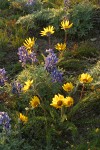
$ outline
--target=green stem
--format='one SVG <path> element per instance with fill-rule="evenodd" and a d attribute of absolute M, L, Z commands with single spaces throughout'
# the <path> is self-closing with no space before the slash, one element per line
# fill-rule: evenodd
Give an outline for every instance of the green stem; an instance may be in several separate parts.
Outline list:
<path fill-rule="evenodd" d="M 64 107 L 62 105 L 61 110 L 61 120 L 63 117 L 65 112 L 64 111 Z"/>
<path fill-rule="evenodd" d="M 46 115 L 46 111 L 40 103 L 40 106 L 44 112 L 45 117 Z"/>
<path fill-rule="evenodd" d="M 81 92 L 80 99 L 82 99 L 84 91 L 85 85 L 83 83 L 82 91 Z"/>
<path fill-rule="evenodd" d="M 49 37 L 48 35 L 48 37 L 49 49 L 51 46 L 50 35 Z"/>
<path fill-rule="evenodd" d="M 67 34 L 65 30 L 65 44 L 67 41 Z"/>

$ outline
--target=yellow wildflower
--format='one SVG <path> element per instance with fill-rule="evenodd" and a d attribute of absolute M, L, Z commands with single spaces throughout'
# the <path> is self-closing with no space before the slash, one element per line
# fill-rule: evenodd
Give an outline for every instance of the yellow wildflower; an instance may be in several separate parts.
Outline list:
<path fill-rule="evenodd" d="M 65 29 L 64 30 L 68 29 L 72 27 L 73 23 L 69 24 L 69 20 L 63 20 L 61 23 L 61 29 Z"/>
<path fill-rule="evenodd" d="M 64 96 L 59 94 L 57 95 L 55 95 L 51 104 L 50 105 L 56 108 L 61 108 L 63 106 L 64 102 Z"/>
<path fill-rule="evenodd" d="M 73 105 L 74 101 L 72 97 L 69 96 L 65 98 L 64 101 L 64 106 L 67 107 L 71 107 Z"/>
<path fill-rule="evenodd" d="M 28 121 L 28 117 L 27 117 L 21 113 L 20 112 L 19 118 L 22 122 L 26 123 Z"/>
<path fill-rule="evenodd" d="M 34 37 L 32 38 L 28 37 L 30 38 L 26 39 L 24 43 L 23 43 L 26 48 L 29 52 L 30 53 L 31 53 L 31 49 L 32 49 L 35 43 L 35 41 Z"/>
<path fill-rule="evenodd" d="M 22 91 L 26 92 L 31 86 L 33 82 L 33 80 L 27 80 L 25 83 L 24 88 L 23 86 Z"/>
<path fill-rule="evenodd" d="M 62 44 L 64 43 L 57 43 L 55 46 L 56 49 L 62 51 L 66 49 L 66 43 Z"/>
<path fill-rule="evenodd" d="M 53 26 L 49 26 L 45 28 L 42 28 L 45 30 L 41 31 L 40 35 L 41 33 L 41 36 L 49 36 L 54 33 L 54 27 Z"/>
<path fill-rule="evenodd" d="M 30 106 L 33 108 L 38 107 L 38 106 L 40 103 L 40 101 L 38 97 L 36 96 L 34 96 L 30 102 Z"/>
<path fill-rule="evenodd" d="M 67 83 L 62 86 L 65 91 L 70 92 L 74 87 L 72 83 L 70 82 L 71 83 Z"/>
<path fill-rule="evenodd" d="M 91 83 L 93 79 L 90 74 L 86 73 L 84 73 L 80 75 L 79 78 L 80 83 Z"/>

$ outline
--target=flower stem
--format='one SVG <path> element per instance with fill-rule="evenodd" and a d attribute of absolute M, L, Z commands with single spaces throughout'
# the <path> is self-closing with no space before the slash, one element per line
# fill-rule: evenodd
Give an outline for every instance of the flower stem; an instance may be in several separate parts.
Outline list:
<path fill-rule="evenodd" d="M 61 110 L 61 120 L 63 118 L 64 114 L 64 107 L 62 105 Z"/>
<path fill-rule="evenodd" d="M 45 115 L 46 111 L 40 103 L 40 106 L 44 112 Z"/>
<path fill-rule="evenodd" d="M 62 52 L 59 52 L 59 59 L 61 59 L 63 57 L 64 51 L 60 51 Z"/>
<path fill-rule="evenodd" d="M 67 41 L 67 34 L 65 30 L 65 44 Z"/>
<path fill-rule="evenodd" d="M 48 36 L 48 37 L 49 49 L 51 47 L 50 36 Z"/>
<path fill-rule="evenodd" d="M 83 83 L 82 91 L 81 92 L 80 99 L 82 99 L 84 91 L 85 85 Z"/>

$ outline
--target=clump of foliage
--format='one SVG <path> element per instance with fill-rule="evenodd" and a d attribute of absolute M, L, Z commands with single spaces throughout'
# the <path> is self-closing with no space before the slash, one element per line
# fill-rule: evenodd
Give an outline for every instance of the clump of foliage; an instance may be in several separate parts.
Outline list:
<path fill-rule="evenodd" d="M 93 58 L 97 57 L 99 52 L 97 48 L 92 45 L 91 43 L 87 42 L 83 42 L 81 43 L 80 43 L 76 50 L 74 52 L 75 57 L 81 58 L 84 57 L 89 58 Z"/>
<path fill-rule="evenodd" d="M 27 15 L 19 18 L 16 23 L 18 24 L 22 24 L 23 26 L 27 26 L 29 30 L 30 29 L 35 29 L 33 30 L 37 31 L 41 30 L 44 26 L 46 26 L 50 24 L 55 26 L 57 31 L 59 28 L 60 19 L 59 21 L 60 17 L 61 19 L 62 14 L 64 14 L 64 11 L 61 9 L 57 9 L 51 8 L 53 9 L 45 8 L 47 9 L 42 9 L 38 11 L 34 11 L 34 13 L 30 14 Z M 41 27 L 40 25 L 41 23 Z"/>
<path fill-rule="evenodd" d="M 87 2 L 82 2 L 69 9 L 67 13 L 67 10 L 66 12 L 64 11 L 63 7 L 59 8 L 60 9 L 48 8 L 42 9 L 38 11 L 34 11 L 34 13 L 28 15 L 23 17 L 20 17 L 17 22 L 19 24 L 25 25 L 25 27 L 28 23 L 28 28 L 34 28 L 34 30 L 36 30 L 40 29 L 40 26 L 39 26 L 41 23 L 41 27 L 46 26 L 49 24 L 51 24 L 55 26 L 57 31 L 59 31 L 59 21 L 67 15 L 68 15 L 68 13 L 69 11 L 69 16 L 71 21 L 72 21 L 74 25 L 72 29 L 69 31 L 69 35 L 73 35 L 78 38 L 83 37 L 89 34 L 89 32 L 93 27 L 92 17 L 93 13 L 93 5 L 91 3 Z M 67 14 L 65 15 L 64 15 L 65 13 Z M 47 16 L 49 17 L 46 17 Z"/>
<path fill-rule="evenodd" d="M 10 9 L 14 11 L 15 12 L 21 13 L 24 14 L 29 14 L 35 12 L 33 11 L 41 10 L 43 3 L 41 0 L 11 0 L 10 3 Z"/>
<path fill-rule="evenodd" d="M 0 9 L 3 9 L 1 10 L 9 8 L 9 4 L 8 0 L 1 0 L 0 3 Z"/>
<path fill-rule="evenodd" d="M 70 34 L 75 35 L 77 36 L 75 37 L 82 37 L 86 36 L 93 27 L 92 19 L 93 11 L 93 5 L 91 3 L 87 2 L 81 2 L 83 3 L 76 4 L 70 11 L 70 18 L 74 24 L 73 28 L 69 31 Z"/>

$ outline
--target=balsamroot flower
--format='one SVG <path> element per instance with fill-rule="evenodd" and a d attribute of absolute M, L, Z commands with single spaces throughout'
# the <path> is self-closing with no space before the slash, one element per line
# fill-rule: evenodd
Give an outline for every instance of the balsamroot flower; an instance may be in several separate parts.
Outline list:
<path fill-rule="evenodd" d="M 74 99 L 71 97 L 69 96 L 65 98 L 64 101 L 64 106 L 67 107 L 71 107 L 74 103 Z"/>
<path fill-rule="evenodd" d="M 6 73 L 5 69 L 3 68 L 4 69 L 0 69 L 0 86 L 3 86 L 7 80 Z"/>
<path fill-rule="evenodd" d="M 31 86 L 33 82 L 33 80 L 27 80 L 25 83 L 24 88 L 23 86 L 22 91 L 26 92 Z"/>
<path fill-rule="evenodd" d="M 35 38 L 34 37 L 32 38 L 29 37 L 28 40 L 27 38 L 23 44 L 28 51 L 30 54 L 33 47 L 35 44 Z"/>
<path fill-rule="evenodd" d="M 41 36 L 49 36 L 54 33 L 54 27 L 53 26 L 49 26 L 45 28 L 43 28 L 44 30 L 40 32 Z"/>
<path fill-rule="evenodd" d="M 67 83 L 62 86 L 63 89 L 67 92 L 68 92 L 72 91 L 74 87 L 72 83 L 70 82 L 71 83 Z"/>
<path fill-rule="evenodd" d="M 63 95 L 59 94 L 57 95 L 55 95 L 51 104 L 50 105 L 56 108 L 61 108 L 64 104 L 64 99 L 65 99 Z"/>
<path fill-rule="evenodd" d="M 8 112 L 0 112 L 0 125 L 3 125 L 3 129 L 7 131 L 9 131 L 11 127 L 10 122 L 11 119 L 9 117 L 7 113 Z"/>
<path fill-rule="evenodd" d="M 23 123 L 27 123 L 28 119 L 28 117 L 27 117 L 21 113 L 19 115 L 20 122 L 21 120 Z"/>
<path fill-rule="evenodd" d="M 90 74 L 86 73 L 84 73 L 80 75 L 79 78 L 80 83 L 84 83 L 82 84 L 87 83 L 91 83 L 93 79 Z"/>
<path fill-rule="evenodd" d="M 63 95 L 59 94 L 57 95 L 55 95 L 51 104 L 50 105 L 56 108 L 62 108 L 62 106 L 69 107 L 71 107 L 72 106 L 74 102 L 73 98 L 69 96 L 65 98 L 64 97 Z"/>
<path fill-rule="evenodd" d="M 66 48 L 66 43 L 62 44 L 64 43 L 57 43 L 55 46 L 56 49 L 60 51 L 64 51 Z"/>
<path fill-rule="evenodd" d="M 40 101 L 38 97 L 36 96 L 34 96 L 30 102 L 30 106 L 33 108 L 38 107 L 38 106 L 40 103 Z"/>
<path fill-rule="evenodd" d="M 69 20 L 63 20 L 61 23 L 61 29 L 62 29 L 66 30 L 72 27 L 73 23 L 69 24 Z"/>

